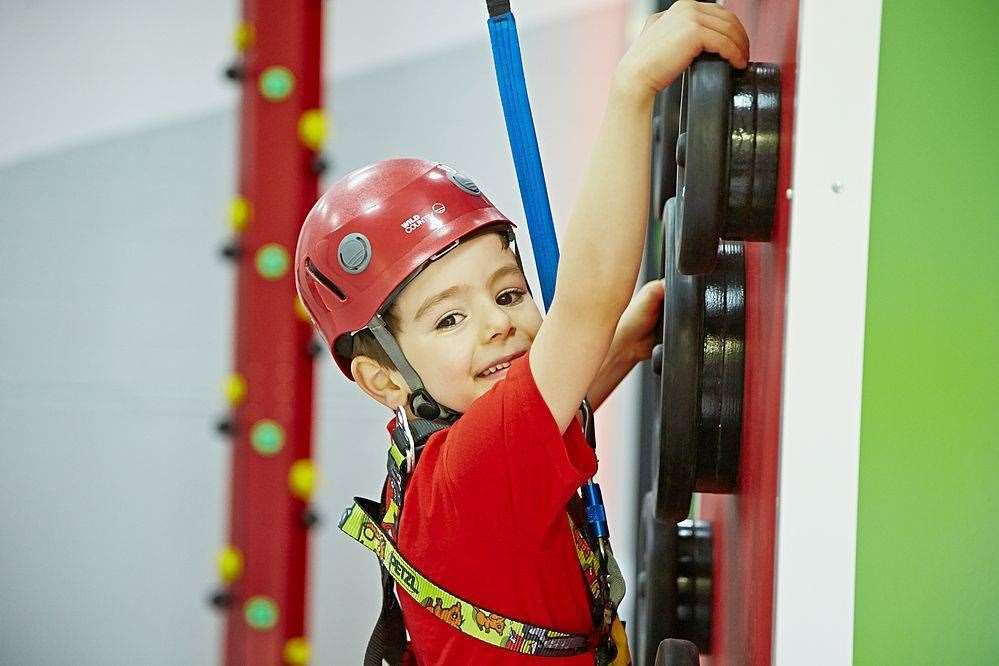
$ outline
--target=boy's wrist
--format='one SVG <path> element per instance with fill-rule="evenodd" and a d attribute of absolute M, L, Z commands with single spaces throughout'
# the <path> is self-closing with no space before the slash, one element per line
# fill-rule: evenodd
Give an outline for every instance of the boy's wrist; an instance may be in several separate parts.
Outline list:
<path fill-rule="evenodd" d="M 591 405 L 595 410 L 607 398 L 637 363 L 639 359 L 630 347 L 617 343 L 612 343 L 601 367 L 588 393 Z"/>
<path fill-rule="evenodd" d="M 629 371 L 640 361 L 640 353 L 636 345 L 630 344 L 614 343 L 609 350 L 608 357 L 608 361 L 616 367 L 624 369 L 625 373 Z"/>
<path fill-rule="evenodd" d="M 642 107 L 652 104 L 656 95 L 656 91 L 644 81 L 631 66 L 626 57 L 619 62 L 612 79 L 611 98 L 628 105 Z"/>

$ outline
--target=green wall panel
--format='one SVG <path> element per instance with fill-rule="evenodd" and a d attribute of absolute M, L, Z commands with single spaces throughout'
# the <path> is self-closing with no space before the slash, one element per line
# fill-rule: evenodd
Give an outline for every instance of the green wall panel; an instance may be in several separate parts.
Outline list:
<path fill-rule="evenodd" d="M 862 414 L 854 662 L 860 664 L 999 664 L 999 310 L 999 3 L 993 0 L 953 3 L 889 0 L 883 5 L 872 203 Z"/>

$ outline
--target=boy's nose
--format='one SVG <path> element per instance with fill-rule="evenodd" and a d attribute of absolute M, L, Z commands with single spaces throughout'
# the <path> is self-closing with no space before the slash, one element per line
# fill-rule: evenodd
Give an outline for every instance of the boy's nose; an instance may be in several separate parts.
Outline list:
<path fill-rule="evenodd" d="M 503 309 L 496 306 L 487 309 L 484 321 L 484 337 L 487 342 L 497 338 L 503 338 L 508 337 L 514 333 L 516 329 L 514 324 L 508 313 Z"/>

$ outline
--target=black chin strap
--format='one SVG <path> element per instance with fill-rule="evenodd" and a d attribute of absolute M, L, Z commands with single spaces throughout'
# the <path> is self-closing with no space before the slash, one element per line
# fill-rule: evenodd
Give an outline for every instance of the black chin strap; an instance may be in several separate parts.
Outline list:
<path fill-rule="evenodd" d="M 388 329 L 380 314 L 376 314 L 367 327 L 402 375 L 410 390 L 409 405 L 414 414 L 422 419 L 431 420 L 441 419 L 452 422 L 458 418 L 460 414 L 441 405 L 429 394 L 415 370 L 405 357 L 395 338 Z"/>

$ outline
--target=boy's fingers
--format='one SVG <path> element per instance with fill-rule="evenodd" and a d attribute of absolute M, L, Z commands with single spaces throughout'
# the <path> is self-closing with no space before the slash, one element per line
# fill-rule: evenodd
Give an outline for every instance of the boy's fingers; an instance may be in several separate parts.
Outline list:
<path fill-rule="evenodd" d="M 662 280 L 654 280 L 643 285 L 640 289 L 638 295 L 638 300 L 650 305 L 653 303 L 657 303 L 663 298 L 664 292 L 664 284 Z"/>
<path fill-rule="evenodd" d="M 732 24 L 717 16 L 702 13 L 697 15 L 697 20 L 700 25 L 723 35 L 735 43 L 744 59 L 748 61 L 749 53 L 749 41 L 744 31 L 735 29 Z"/>
<path fill-rule="evenodd" d="M 746 33 L 743 25 L 736 14 L 732 11 L 714 3 L 697 2 L 696 9 L 703 14 L 713 15 L 724 20 L 728 23 L 732 24 L 734 28 L 743 34 L 748 42 L 748 34 Z"/>
<path fill-rule="evenodd" d="M 664 287 L 663 280 L 659 279 L 655 279 L 646 283 L 641 287 L 641 291 L 648 292 L 662 291 Z"/>
<path fill-rule="evenodd" d="M 719 55 L 730 62 L 733 66 L 741 68 L 748 64 L 748 58 L 734 41 L 727 35 L 711 29 L 705 29 L 703 37 L 703 49 Z"/>
<path fill-rule="evenodd" d="M 744 27 L 736 15 L 732 12 L 717 5 L 709 3 L 695 3 L 701 24 L 727 35 L 741 47 L 748 61 L 750 41 Z"/>

